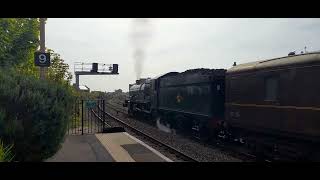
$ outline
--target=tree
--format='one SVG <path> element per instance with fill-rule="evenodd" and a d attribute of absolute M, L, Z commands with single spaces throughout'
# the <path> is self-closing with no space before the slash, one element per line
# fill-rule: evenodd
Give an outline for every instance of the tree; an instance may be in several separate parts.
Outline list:
<path fill-rule="evenodd" d="M 39 44 L 39 21 L 35 18 L 0 18 L 0 66 L 14 66 L 23 64 L 27 66 L 31 60 L 32 63 L 33 57 L 33 53 L 37 48 Z"/>
<path fill-rule="evenodd" d="M 117 89 L 119 90 L 115 90 L 115 93 L 122 93 L 122 89 Z"/>
<path fill-rule="evenodd" d="M 50 49 L 47 51 L 51 53 L 51 64 L 49 68 L 48 69 L 48 79 L 52 80 L 56 82 L 67 82 L 70 84 L 72 79 L 72 75 L 69 71 L 68 73 L 69 67 L 69 65 L 65 63 L 63 59 L 60 56 L 60 54 L 54 52 L 54 51 Z"/>
<path fill-rule="evenodd" d="M 38 18 L 0 18 L 0 67 L 13 67 L 19 72 L 34 76 L 39 78 L 39 68 L 34 65 L 34 53 L 39 46 L 39 38 L 40 32 L 39 28 L 40 24 Z M 51 67 L 48 68 L 48 79 L 58 82 L 65 82 L 65 80 L 70 83 L 72 76 L 69 71 L 68 73 L 69 65 L 65 63 L 63 59 L 61 59 L 60 55 L 52 50 L 48 49 L 51 54 L 52 64 L 51 62 Z"/>

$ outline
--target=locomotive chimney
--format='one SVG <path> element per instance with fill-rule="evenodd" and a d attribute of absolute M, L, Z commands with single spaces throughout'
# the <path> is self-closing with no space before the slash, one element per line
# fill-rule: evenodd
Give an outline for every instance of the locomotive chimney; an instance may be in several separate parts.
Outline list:
<path fill-rule="evenodd" d="M 146 80 L 146 78 L 142 78 L 138 80 L 136 80 L 136 84 L 141 84 L 145 82 Z"/>
<path fill-rule="evenodd" d="M 295 55 L 295 51 L 291 52 L 287 55 L 290 56 L 294 56 Z"/>

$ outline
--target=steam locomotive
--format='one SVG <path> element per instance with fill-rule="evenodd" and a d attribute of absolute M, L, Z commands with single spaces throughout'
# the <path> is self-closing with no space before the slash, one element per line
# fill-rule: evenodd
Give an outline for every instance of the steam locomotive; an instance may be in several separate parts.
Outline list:
<path fill-rule="evenodd" d="M 172 72 L 153 78 L 137 80 L 135 84 L 129 84 L 129 97 L 123 105 L 128 108 L 129 115 L 134 116 L 141 114 L 154 118 L 158 117 L 175 129 L 182 129 L 191 133 L 198 138 L 219 138 L 228 141 L 233 141 L 253 147 L 257 152 L 265 154 L 276 154 L 280 156 L 284 154 L 291 157 L 319 159 L 320 142 L 320 82 L 318 77 L 320 73 L 320 51 L 302 54 L 293 54 L 283 57 L 236 65 L 229 69 L 198 69 L 188 70 L 182 73 Z"/>

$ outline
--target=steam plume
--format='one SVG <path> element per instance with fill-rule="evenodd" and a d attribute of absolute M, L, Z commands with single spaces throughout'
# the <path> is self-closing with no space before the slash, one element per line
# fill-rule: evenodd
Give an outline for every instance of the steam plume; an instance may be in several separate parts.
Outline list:
<path fill-rule="evenodd" d="M 134 66 L 137 80 L 138 79 L 140 79 L 142 74 L 143 70 L 144 61 L 146 57 L 146 52 L 148 43 L 151 37 L 151 20 L 150 20 L 146 18 L 135 18 L 137 19 L 133 19 L 132 26 L 132 30 L 131 35 L 130 33 L 133 49 L 133 57 L 135 66 Z"/>

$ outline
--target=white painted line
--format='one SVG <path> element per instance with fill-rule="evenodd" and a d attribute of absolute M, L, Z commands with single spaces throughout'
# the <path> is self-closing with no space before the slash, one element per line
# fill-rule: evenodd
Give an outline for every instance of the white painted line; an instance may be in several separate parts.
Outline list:
<path fill-rule="evenodd" d="M 173 161 L 162 154 L 156 150 L 146 144 L 140 140 L 132 136 L 126 132 L 123 133 L 125 134 L 131 138 L 145 147 L 157 155 L 163 159 L 168 162 L 173 162 Z"/>

